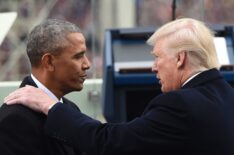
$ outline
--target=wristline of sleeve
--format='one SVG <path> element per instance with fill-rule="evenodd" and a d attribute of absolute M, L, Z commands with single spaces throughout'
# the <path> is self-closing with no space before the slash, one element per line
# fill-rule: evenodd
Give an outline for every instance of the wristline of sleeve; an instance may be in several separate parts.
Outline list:
<path fill-rule="evenodd" d="M 49 109 L 48 111 L 48 115 L 50 112 L 53 112 L 59 104 L 63 104 L 61 102 L 57 102 L 57 103 L 50 105 L 48 109 Z"/>

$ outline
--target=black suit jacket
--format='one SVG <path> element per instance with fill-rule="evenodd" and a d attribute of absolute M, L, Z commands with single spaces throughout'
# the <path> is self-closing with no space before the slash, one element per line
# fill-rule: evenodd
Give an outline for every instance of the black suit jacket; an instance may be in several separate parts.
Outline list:
<path fill-rule="evenodd" d="M 114 124 L 103 124 L 81 113 L 74 110 L 68 106 L 58 103 L 49 111 L 48 118 L 46 125 L 46 130 L 52 137 L 56 137 L 76 147 L 94 154 L 125 155 L 135 155 L 139 154 L 144 155 L 148 154 L 163 155 L 234 155 L 234 92 L 232 87 L 227 83 L 216 69 L 211 69 L 200 74 L 186 84 L 182 89 L 163 94 L 156 97 L 149 103 L 142 116 L 128 123 Z M 68 127 L 64 130 L 58 130 L 64 126 Z M 56 121 L 57 118 L 62 121 Z"/>
<path fill-rule="evenodd" d="M 13 105 L 9 106 L 4 103 L 0 109 L 0 154 L 3 155 L 75 155 L 82 154 L 78 151 L 78 147 L 76 150 L 69 146 L 57 140 L 51 138 L 45 135 L 44 129 L 44 125 L 46 120 L 46 116 L 44 114 L 32 111 L 28 108 L 21 105 Z M 29 75 L 23 81 L 20 86 L 21 87 L 27 85 L 31 85 L 36 87 L 36 85 Z M 67 99 L 63 98 L 64 104 L 70 107 L 76 111 L 80 111 L 76 105 Z M 62 126 L 64 127 L 59 127 L 60 130 L 62 130 L 66 127 Z M 58 118 L 56 121 L 60 121 Z"/>

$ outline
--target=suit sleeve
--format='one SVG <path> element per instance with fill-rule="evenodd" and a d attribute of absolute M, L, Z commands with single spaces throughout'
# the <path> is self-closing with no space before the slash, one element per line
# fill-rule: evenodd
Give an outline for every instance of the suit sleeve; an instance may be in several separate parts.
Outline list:
<path fill-rule="evenodd" d="M 43 133 L 43 130 L 39 128 L 36 128 L 30 120 L 31 119 L 25 116 L 26 115 L 18 114 L 10 114 L 1 119 L 0 124 L 0 153 L 4 155 L 21 155 L 19 154 L 26 155 L 42 155 L 46 154 L 46 152 L 42 152 L 43 144 L 42 137 L 40 133 Z"/>
<path fill-rule="evenodd" d="M 168 150 L 172 149 L 176 150 L 185 145 L 184 143 L 186 128 L 185 122 L 186 120 L 186 111 L 178 96 L 171 94 L 173 95 L 162 96 L 155 98 L 142 116 L 133 120 L 132 122 L 116 124 L 107 123 L 103 124 L 98 121 L 91 118 L 80 112 L 75 111 L 71 108 L 62 104 L 56 104 L 49 112 L 46 125 L 46 130 L 49 135 L 53 137 L 61 140 L 81 149 L 83 151 L 93 154 L 110 154 L 114 155 L 121 154 L 146 154 L 166 152 Z"/>

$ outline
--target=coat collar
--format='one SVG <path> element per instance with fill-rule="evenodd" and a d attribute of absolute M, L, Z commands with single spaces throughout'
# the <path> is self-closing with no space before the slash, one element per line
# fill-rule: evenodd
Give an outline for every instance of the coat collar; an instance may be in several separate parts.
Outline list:
<path fill-rule="evenodd" d="M 19 87 L 20 87 L 20 88 L 25 86 L 28 85 L 32 86 L 37 87 L 36 83 L 35 83 L 31 77 L 32 76 L 26 76 L 23 80 Z M 62 96 L 63 103 L 69 103 L 71 102 L 67 99 L 63 97 Z"/>
<path fill-rule="evenodd" d="M 32 76 L 26 76 L 23 80 L 20 86 L 20 88 L 26 86 L 26 85 L 30 85 L 36 87 L 37 87 L 36 83 L 35 83 L 31 77 Z"/>
<path fill-rule="evenodd" d="M 188 88 L 195 87 L 195 86 L 203 84 L 208 82 L 209 81 L 218 79 L 222 79 L 223 77 L 217 69 L 211 69 L 206 71 L 205 71 L 201 73 L 192 79 L 182 87 L 182 89 L 184 88 Z"/>

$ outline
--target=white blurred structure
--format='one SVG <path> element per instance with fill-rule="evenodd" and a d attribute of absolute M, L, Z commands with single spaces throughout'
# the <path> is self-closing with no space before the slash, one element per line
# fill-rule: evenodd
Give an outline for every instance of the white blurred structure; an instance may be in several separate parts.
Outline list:
<path fill-rule="evenodd" d="M 17 13 L 15 12 L 7 12 L 3 13 L 0 13 L 0 22 L 1 20 L 0 28 L 0 46 L 3 41 L 8 32 L 13 24 L 17 16 Z"/>

